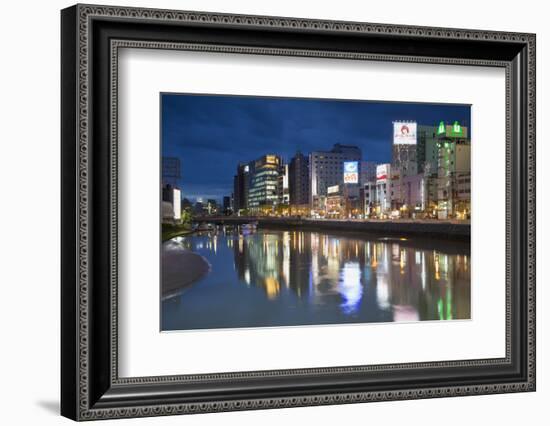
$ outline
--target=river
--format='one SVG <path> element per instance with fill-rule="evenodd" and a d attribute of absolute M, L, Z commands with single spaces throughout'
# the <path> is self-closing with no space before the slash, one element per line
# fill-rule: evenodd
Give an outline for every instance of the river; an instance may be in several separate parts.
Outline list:
<path fill-rule="evenodd" d="M 385 237 L 342 233 L 260 229 L 256 231 L 243 230 L 239 227 L 220 226 L 208 231 L 172 239 L 169 243 L 202 256 L 210 265 L 210 271 L 191 284 L 161 301 L 161 330 L 179 330 L 384 322 L 469 319 L 471 310 L 470 295 L 470 248 L 467 242 L 398 237 Z"/>

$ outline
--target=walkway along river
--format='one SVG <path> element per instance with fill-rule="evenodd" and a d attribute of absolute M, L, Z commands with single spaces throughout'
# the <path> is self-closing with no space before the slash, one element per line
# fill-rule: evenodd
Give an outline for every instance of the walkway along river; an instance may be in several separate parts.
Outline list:
<path fill-rule="evenodd" d="M 161 330 L 178 330 L 377 322 L 470 319 L 470 244 L 466 241 L 401 237 L 381 237 L 367 234 L 271 229 L 252 231 L 236 226 L 217 226 L 211 230 L 173 239 L 163 244 L 163 288 L 163 298 L 161 302 Z M 175 251 L 181 253 L 185 268 L 181 267 L 177 256 L 167 260 Z M 181 285 L 177 285 L 177 274 L 181 274 Z"/>

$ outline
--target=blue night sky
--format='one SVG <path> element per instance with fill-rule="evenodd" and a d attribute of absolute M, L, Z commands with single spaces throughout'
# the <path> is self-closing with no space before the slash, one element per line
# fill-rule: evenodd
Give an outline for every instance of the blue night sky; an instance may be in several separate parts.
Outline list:
<path fill-rule="evenodd" d="M 209 95 L 161 94 L 162 156 L 179 157 L 181 164 L 181 175 L 180 184 L 182 196 L 195 201 L 197 197 L 220 199 L 225 195 L 231 195 L 237 165 L 241 162 L 248 162 L 268 153 L 281 155 L 286 162 L 299 150 L 305 154 L 314 151 L 330 150 L 335 143 L 357 146 L 361 148 L 364 160 L 380 163 L 391 162 L 391 152 L 394 120 L 417 121 L 419 125 L 434 125 L 442 120 L 452 124 L 455 120 L 470 128 L 470 107 L 462 105 L 334 100 L 287 98 L 273 98 Z"/>

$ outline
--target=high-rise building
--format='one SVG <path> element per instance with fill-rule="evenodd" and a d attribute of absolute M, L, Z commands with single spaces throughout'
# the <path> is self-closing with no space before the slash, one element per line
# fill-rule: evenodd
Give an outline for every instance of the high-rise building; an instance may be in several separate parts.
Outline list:
<path fill-rule="evenodd" d="M 360 166 L 360 185 L 362 186 L 369 182 L 376 181 L 376 169 L 377 165 L 376 162 L 370 161 L 361 161 Z"/>
<path fill-rule="evenodd" d="M 162 157 L 162 183 L 161 198 L 163 222 L 178 222 L 181 218 L 181 190 L 179 187 L 179 181 L 181 177 L 181 167 L 179 158 L 175 157 Z"/>
<path fill-rule="evenodd" d="M 247 205 L 249 210 L 255 213 L 268 214 L 273 213 L 275 208 L 279 203 L 279 177 L 282 172 L 282 160 L 280 156 L 269 154 L 261 157 L 250 164 L 249 173 L 250 173 Z"/>
<path fill-rule="evenodd" d="M 418 173 L 425 173 L 428 175 L 437 175 L 438 153 L 438 140 L 435 126 L 417 125 L 417 153 Z"/>
<path fill-rule="evenodd" d="M 234 177 L 233 202 L 233 209 L 235 214 L 241 214 L 248 206 L 248 192 L 249 186 L 250 164 L 239 164 L 237 167 L 237 173 Z"/>
<path fill-rule="evenodd" d="M 347 184 L 348 185 L 356 185 L 358 197 L 359 174 L 359 164 L 362 156 L 360 148 L 356 146 L 344 145 L 336 143 L 330 151 L 318 151 L 310 153 L 309 158 L 310 188 L 310 204 L 313 211 L 324 212 L 327 192 L 327 188 L 331 186 Z M 345 163 L 350 163 L 351 167 L 355 161 L 355 172 L 346 172 L 348 179 L 344 182 L 345 171 L 344 168 Z"/>
<path fill-rule="evenodd" d="M 403 177 L 414 175 L 418 173 L 417 149 L 417 145 L 399 145 L 393 144 L 392 161 L 392 170 L 396 173 Z"/>
<path fill-rule="evenodd" d="M 439 219 L 446 219 L 451 217 L 466 218 L 470 215 L 470 199 L 471 169 L 470 156 L 471 148 L 468 136 L 468 128 L 455 121 L 451 126 L 441 121 L 437 129 L 438 146 L 437 191 L 437 210 Z"/>
<path fill-rule="evenodd" d="M 181 177 L 181 163 L 179 158 L 175 157 L 162 157 L 162 181 L 163 185 L 169 185 L 175 188 L 179 187 L 179 181 Z"/>
<path fill-rule="evenodd" d="M 229 196 L 225 196 L 223 197 L 222 206 L 222 210 L 223 214 L 227 215 L 231 213 L 232 208 L 231 207 L 231 197 Z"/>
<path fill-rule="evenodd" d="M 282 164 L 279 169 L 278 192 L 279 204 L 288 206 L 290 201 L 290 197 L 289 174 L 289 164 Z"/>
<path fill-rule="evenodd" d="M 363 204 L 363 214 L 365 218 L 375 215 L 376 211 L 377 199 L 376 197 L 377 189 L 376 177 L 373 181 L 367 182 L 363 184 L 362 190 L 360 194 L 360 198 Z"/>
<path fill-rule="evenodd" d="M 387 164 L 380 164 L 377 166 L 376 187 L 376 193 L 375 197 L 376 201 L 376 213 L 381 214 L 386 214 L 390 210 L 391 204 L 391 164 L 385 163 Z"/>
<path fill-rule="evenodd" d="M 304 155 L 298 151 L 292 159 L 291 159 L 288 170 L 289 174 L 289 201 L 292 206 L 300 206 L 309 205 L 310 200 L 309 159 Z"/>
<path fill-rule="evenodd" d="M 405 198 L 403 181 L 406 177 L 417 175 L 419 167 L 418 143 L 418 127 L 416 122 L 399 121 L 393 123 L 394 133 L 392 152 L 390 194 L 391 206 L 393 210 L 401 209 L 405 204 Z"/>
<path fill-rule="evenodd" d="M 170 184 L 165 184 L 162 188 L 162 210 L 163 222 L 168 223 L 174 222 L 178 222 L 181 218 L 181 191 Z"/>

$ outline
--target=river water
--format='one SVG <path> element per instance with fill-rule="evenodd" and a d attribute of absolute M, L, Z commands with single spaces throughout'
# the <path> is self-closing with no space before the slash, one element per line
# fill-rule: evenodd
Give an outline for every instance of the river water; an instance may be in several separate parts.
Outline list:
<path fill-rule="evenodd" d="M 204 257 L 210 264 L 210 271 L 183 290 L 161 301 L 161 330 L 178 330 L 380 322 L 470 319 L 470 243 L 443 240 L 372 236 L 352 234 L 290 230 L 260 230 L 252 232 L 235 227 L 217 227 L 211 231 L 175 238 L 171 242 Z"/>

